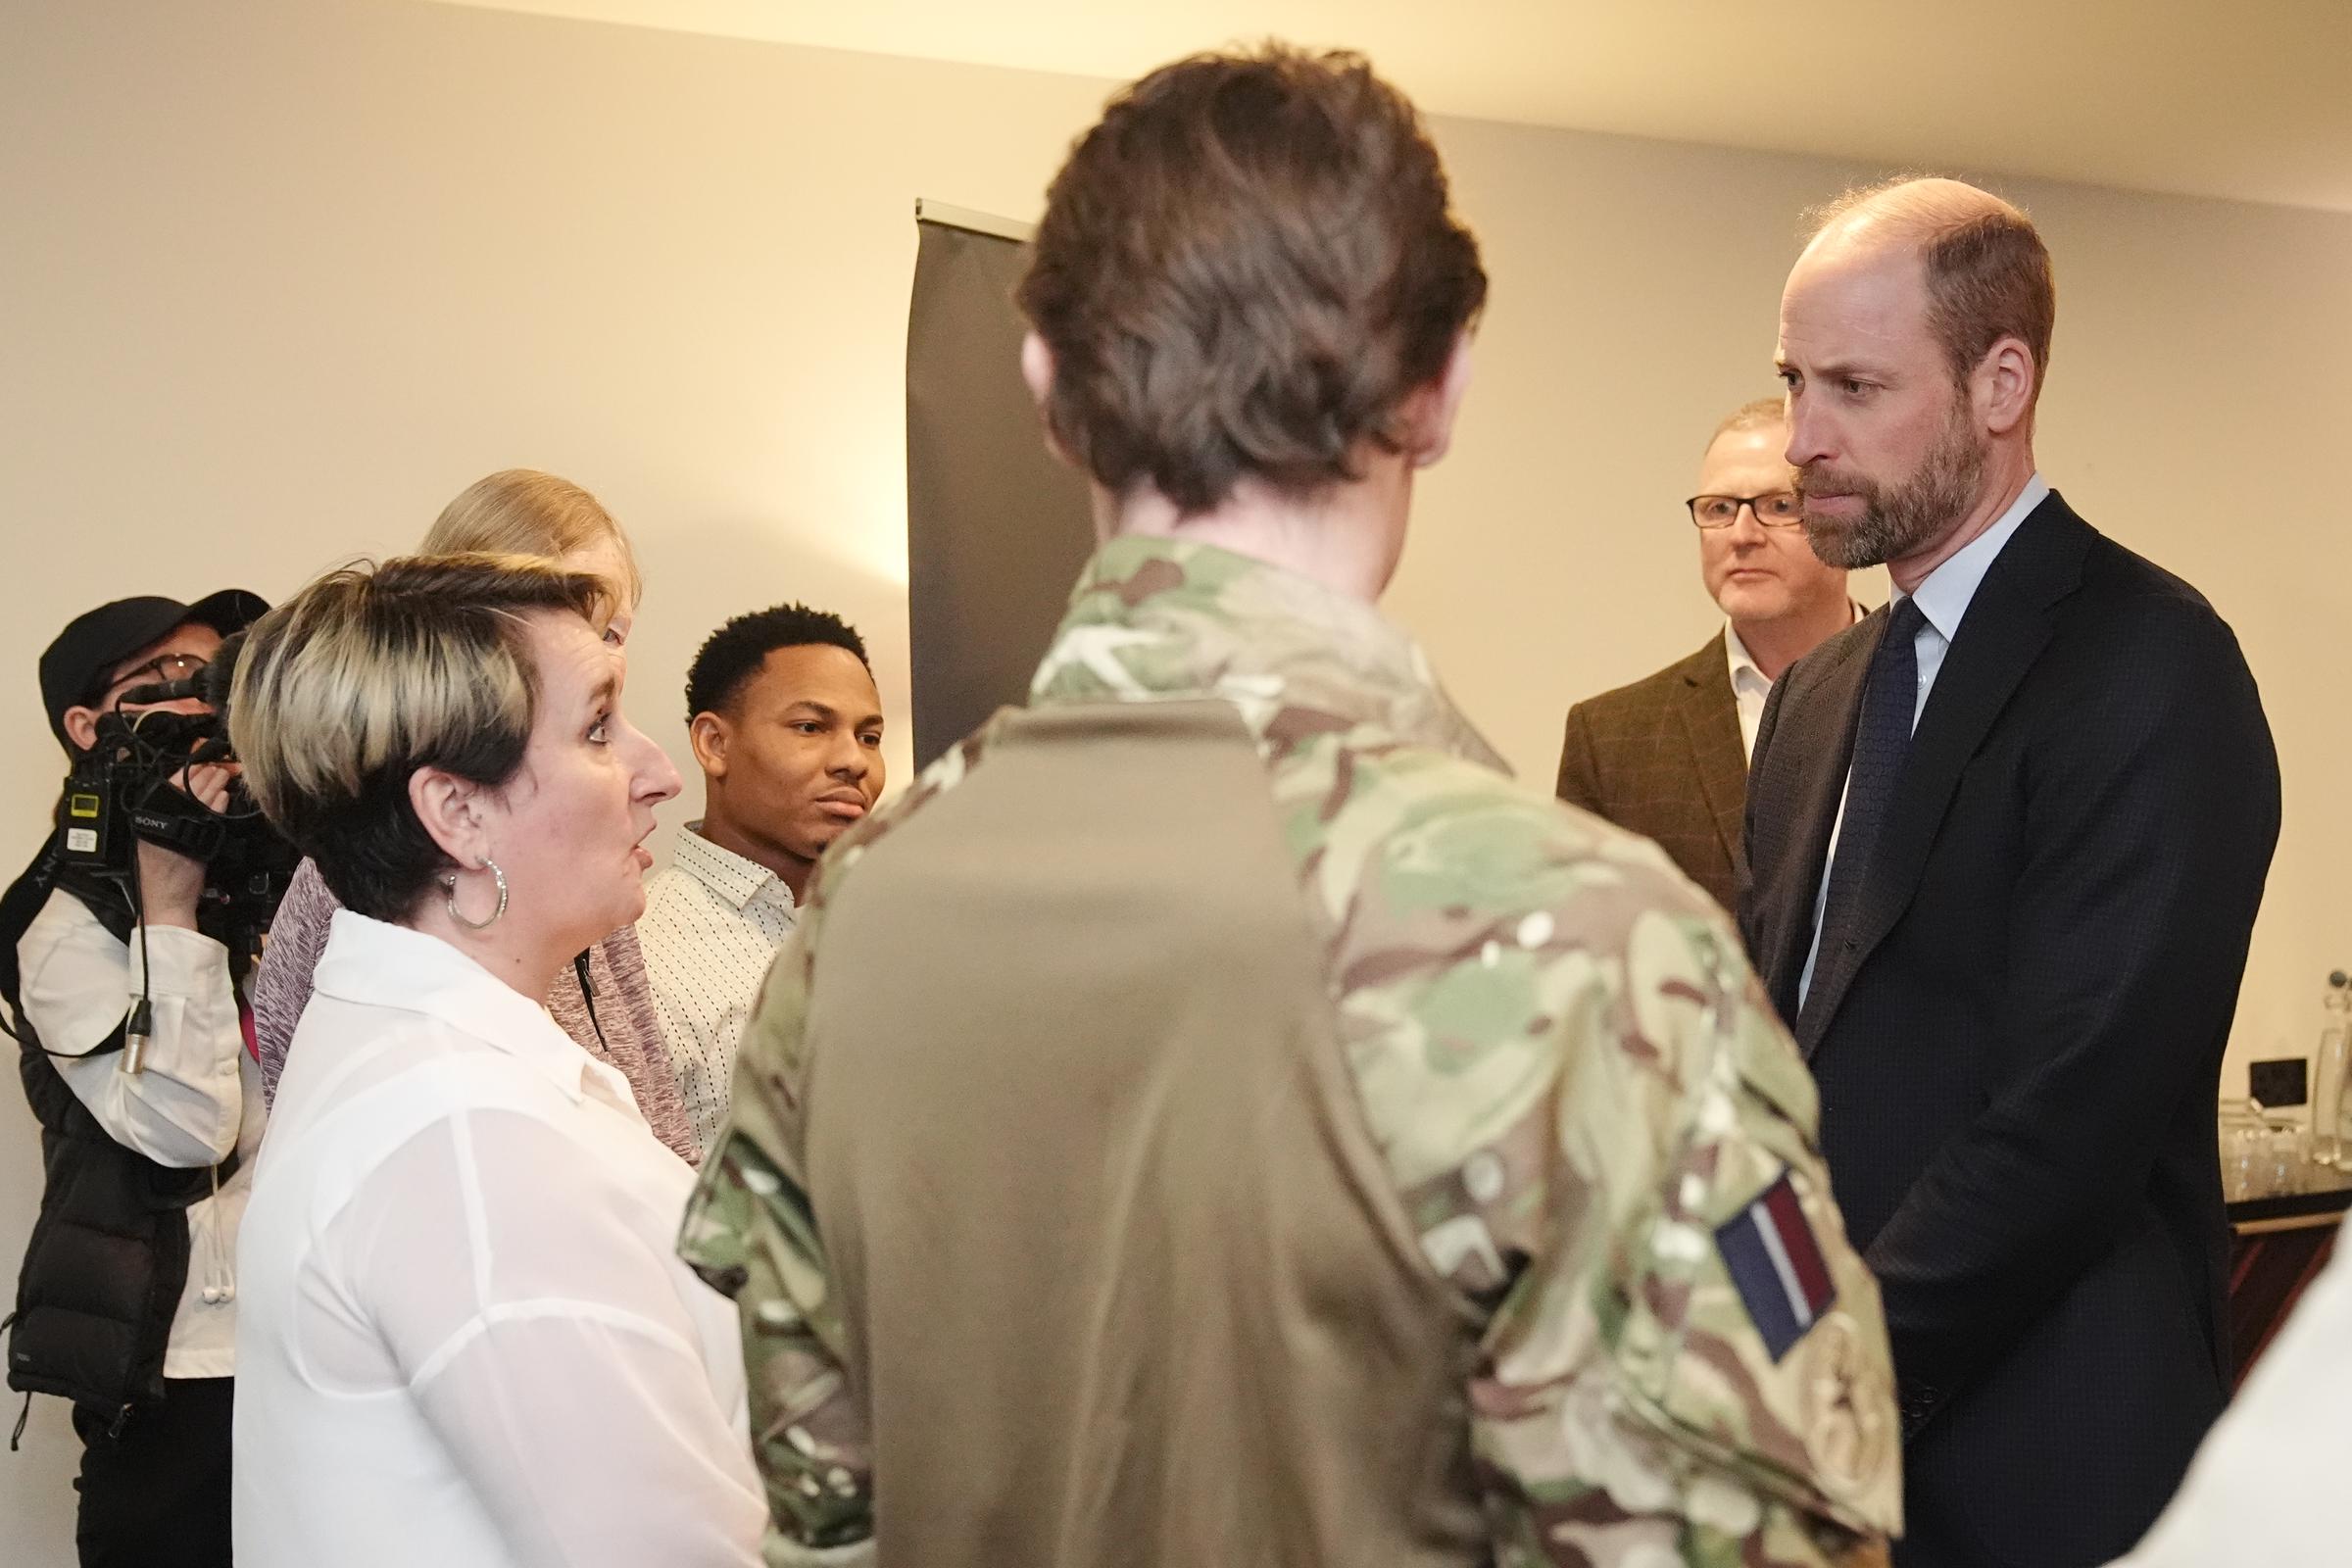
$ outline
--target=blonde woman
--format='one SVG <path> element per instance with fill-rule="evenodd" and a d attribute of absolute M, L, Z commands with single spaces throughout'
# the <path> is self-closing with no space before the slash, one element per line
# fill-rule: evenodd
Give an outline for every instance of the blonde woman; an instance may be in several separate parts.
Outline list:
<path fill-rule="evenodd" d="M 625 645 L 642 592 L 642 580 L 627 539 L 606 509 L 583 487 L 552 474 L 518 468 L 490 473 L 447 505 L 419 548 L 422 555 L 485 552 L 553 558 L 577 570 L 595 573 L 614 588 L 604 637 L 614 647 Z M 558 976 L 544 1001 L 558 1022 L 585 1051 L 622 1071 L 654 1134 L 692 1164 L 700 1155 L 662 1036 L 634 925 L 625 925 L 591 944 Z M 306 863 L 292 881 L 276 915 L 253 990 L 257 1048 L 266 1093 L 273 1096 L 298 1020 L 311 996 L 311 976 L 325 943 L 336 902 L 314 866 Z"/>
<path fill-rule="evenodd" d="M 582 1054 L 540 1005 L 583 946 L 639 916 L 655 807 L 680 788 L 674 767 L 621 713 L 624 661 L 607 639 L 609 582 L 539 559 L 475 555 L 413 559 L 329 574 L 256 625 L 231 696 L 232 737 L 257 804 L 310 857 L 340 902 L 281 1082 L 240 1244 L 242 1294 L 233 1482 L 234 1549 L 242 1568 L 554 1565 L 751 1568 L 765 1513 L 743 1427 L 744 1382 L 733 1310 L 670 1250 L 693 1172 L 651 1137 L 619 1073 Z"/>

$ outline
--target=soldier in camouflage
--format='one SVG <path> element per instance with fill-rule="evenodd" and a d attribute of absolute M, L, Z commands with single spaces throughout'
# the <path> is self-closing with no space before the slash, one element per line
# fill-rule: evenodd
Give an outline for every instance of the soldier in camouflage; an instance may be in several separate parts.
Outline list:
<path fill-rule="evenodd" d="M 1055 182 L 1021 303 L 1035 328 L 1025 360 L 1056 448 L 1089 470 L 1105 532 L 1023 709 L 1004 711 L 829 855 L 744 1042 L 731 1119 L 685 1218 L 684 1254 L 741 1304 L 758 1456 L 771 1498 L 770 1561 L 921 1565 L 1799 1565 L 1878 1563 L 1900 1520 L 1893 1391 L 1876 1287 L 1846 1242 L 1817 1149 L 1813 1085 L 1718 911 L 1649 844 L 1512 784 L 1405 635 L 1372 607 L 1399 555 L 1412 469 L 1444 453 L 1485 278 L 1411 108 L 1355 60 L 1273 51 L 1170 66 L 1117 99 Z"/>

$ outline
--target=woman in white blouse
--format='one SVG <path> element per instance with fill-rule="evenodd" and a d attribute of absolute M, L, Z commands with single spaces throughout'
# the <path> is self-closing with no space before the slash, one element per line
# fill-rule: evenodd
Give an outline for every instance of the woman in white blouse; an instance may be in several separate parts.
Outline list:
<path fill-rule="evenodd" d="M 662 752 L 621 716 L 622 659 L 598 633 L 602 581 L 525 557 L 409 559 L 327 575 L 264 618 L 252 631 L 230 701 L 232 740 L 257 802 L 318 864 L 340 902 L 259 1162 L 239 1249 L 242 1287 L 233 1488 L 234 1549 L 241 1568 L 755 1565 L 765 1512 L 743 1434 L 743 1383 L 734 1309 L 674 1257 L 674 1234 L 693 1175 L 647 1131 L 621 1075 L 576 1049 L 540 1004 L 572 955 L 640 914 L 654 807 L 680 787 Z"/>

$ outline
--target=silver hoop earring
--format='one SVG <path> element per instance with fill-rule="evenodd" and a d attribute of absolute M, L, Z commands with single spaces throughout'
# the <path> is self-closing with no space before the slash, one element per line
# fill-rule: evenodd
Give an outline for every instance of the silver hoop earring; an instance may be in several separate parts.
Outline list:
<path fill-rule="evenodd" d="M 442 878 L 447 892 L 445 906 L 451 919 L 465 928 L 479 931 L 493 925 L 508 910 L 509 887 L 503 872 L 493 859 L 486 856 L 481 868 L 488 870 L 494 879 L 497 892 L 497 906 L 488 917 L 477 921 L 467 917 L 458 907 L 456 893 L 458 877 L 453 871 Z"/>

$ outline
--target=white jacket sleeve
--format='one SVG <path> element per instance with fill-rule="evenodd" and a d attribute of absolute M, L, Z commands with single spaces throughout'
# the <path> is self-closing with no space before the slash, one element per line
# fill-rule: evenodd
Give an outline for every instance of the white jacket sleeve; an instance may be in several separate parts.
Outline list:
<path fill-rule="evenodd" d="M 238 1057 L 245 1046 L 223 945 L 193 930 L 160 925 L 121 942 L 72 894 L 57 890 L 19 941 L 23 1012 L 69 1087 L 115 1141 L 166 1166 L 195 1168 L 219 1163 L 236 1147 L 244 1102 Z M 151 1032 L 140 1073 L 125 1073 L 120 1051 L 80 1056 L 110 1036 L 141 994 L 143 975 L 150 979 Z"/>
<path fill-rule="evenodd" d="M 2211 1430 L 2173 1501 L 2138 1548 L 2115 1568 L 2208 1568 L 2221 1564 L 2262 1564 L 2266 1568 L 2333 1568 L 2346 1560 L 2347 1543 L 2342 1504 L 2343 1458 L 2352 1441 L 2352 1251 L 2340 1236 L 2332 1259 L 2304 1296 L 2220 1422 Z"/>

